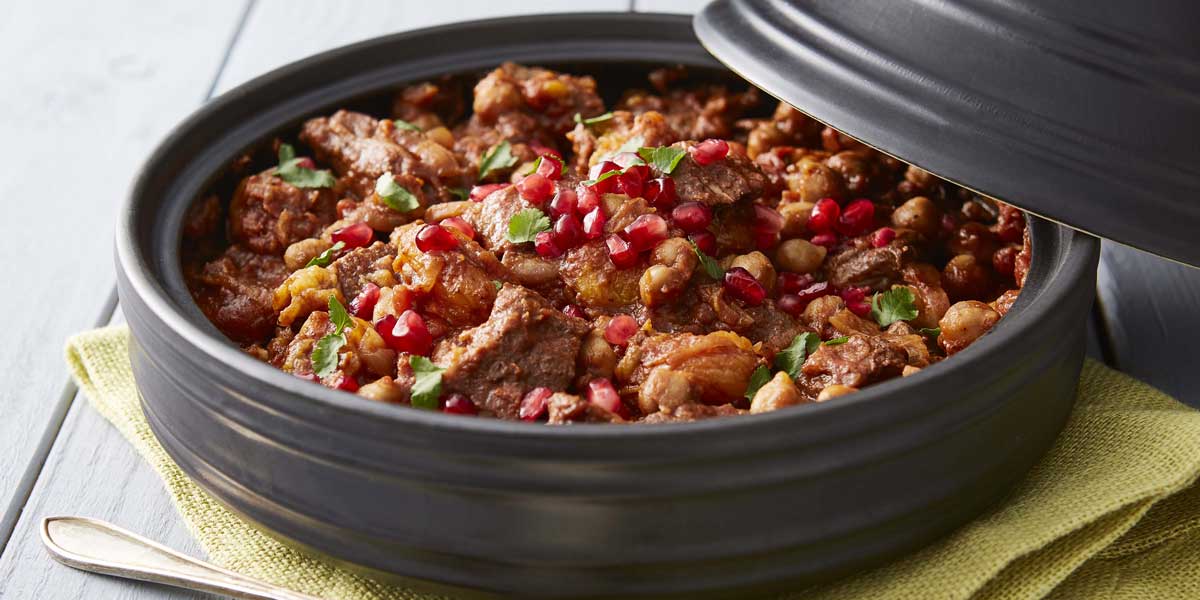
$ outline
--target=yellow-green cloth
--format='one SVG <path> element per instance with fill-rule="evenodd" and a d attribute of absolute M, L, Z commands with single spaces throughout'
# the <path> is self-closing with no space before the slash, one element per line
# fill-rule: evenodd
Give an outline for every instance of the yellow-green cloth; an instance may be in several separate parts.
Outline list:
<path fill-rule="evenodd" d="M 1168 599 L 1200 598 L 1200 428 L 1200 413 L 1125 375 L 1088 360 L 1083 371 L 1076 406 L 1066 428 L 1046 457 L 1001 504 L 953 533 L 910 556 L 835 583 L 797 592 L 793 598 L 1000 599 Z M 154 438 L 141 411 L 128 359 L 128 329 L 112 327 L 78 334 L 67 342 L 67 359 L 80 386 L 96 410 L 113 423 L 162 478 L 185 521 L 213 562 L 235 571 L 318 596 L 341 599 L 416 599 L 430 596 L 356 575 L 279 543 L 236 517 L 185 477 Z"/>

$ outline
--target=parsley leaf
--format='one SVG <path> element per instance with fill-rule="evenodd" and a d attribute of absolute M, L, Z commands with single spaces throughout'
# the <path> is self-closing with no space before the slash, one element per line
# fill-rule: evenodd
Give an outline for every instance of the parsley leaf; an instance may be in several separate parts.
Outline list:
<path fill-rule="evenodd" d="M 278 154 L 279 163 L 275 170 L 275 174 L 284 181 L 299 188 L 327 188 L 334 186 L 335 180 L 328 170 L 316 170 L 300 166 L 300 162 L 306 160 L 302 158 L 296 158 L 294 148 L 289 144 L 281 144 Z"/>
<path fill-rule="evenodd" d="M 511 154 L 511 144 L 507 141 L 503 141 L 498 144 L 490 148 L 483 157 L 480 164 L 478 176 L 478 180 L 484 180 L 493 172 L 511 167 L 518 161 L 517 157 Z"/>
<path fill-rule="evenodd" d="M 940 336 L 941 332 L 940 326 L 933 328 L 920 328 L 918 331 L 919 333 L 935 340 Z"/>
<path fill-rule="evenodd" d="M 437 409 L 442 386 L 442 374 L 446 369 L 437 366 L 424 356 L 410 356 L 409 363 L 414 372 L 415 380 L 411 392 L 411 406 L 431 410 Z"/>
<path fill-rule="evenodd" d="M 498 280 L 492 280 L 492 283 L 496 290 L 497 291 L 501 290 L 503 286 L 502 282 Z"/>
<path fill-rule="evenodd" d="M 400 119 L 393 119 L 394 123 L 397 128 L 402 129 L 413 131 L 423 131 L 420 127 L 410 122 Z"/>
<path fill-rule="evenodd" d="M 717 262 L 717 261 L 703 252 L 693 240 L 688 240 L 691 245 L 699 260 L 701 266 L 707 275 L 711 278 L 717 281 L 722 281 L 724 277 L 724 271 Z"/>
<path fill-rule="evenodd" d="M 528 208 L 518 212 L 511 217 L 508 224 L 508 230 L 506 236 L 507 241 L 516 244 L 532 242 L 538 233 L 551 230 L 550 218 L 537 208 Z"/>
<path fill-rule="evenodd" d="M 746 400 L 752 400 L 757 391 L 762 387 L 771 379 L 771 371 L 765 366 L 759 366 L 750 376 L 745 394 Z"/>
<path fill-rule="evenodd" d="M 803 332 L 795 337 L 790 345 L 776 355 L 774 362 L 775 368 L 786 373 L 793 379 L 798 379 L 800 375 L 800 370 L 807 357 L 815 351 L 820 344 L 820 339 L 817 334 L 810 332 Z"/>
<path fill-rule="evenodd" d="M 339 361 L 339 351 L 347 342 L 345 330 L 353 325 L 353 320 L 335 295 L 331 294 L 328 299 L 328 304 L 330 319 L 334 326 L 334 330 L 321 338 L 315 346 L 311 356 L 314 371 L 317 376 L 323 378 L 329 375 L 337 368 Z"/>
<path fill-rule="evenodd" d="M 470 193 L 468 189 L 459 187 L 453 187 L 449 188 L 446 188 L 449 193 L 460 200 L 467 200 Z"/>
<path fill-rule="evenodd" d="M 827 346 L 833 346 L 840 345 L 845 343 L 849 340 L 849 336 L 841 336 L 843 337 L 833 338 L 822 343 Z"/>
<path fill-rule="evenodd" d="M 397 183 L 392 173 L 388 172 L 378 178 L 375 187 L 375 193 L 388 207 L 397 212 L 408 212 L 420 207 L 419 200 L 412 192 Z"/>
<path fill-rule="evenodd" d="M 607 112 L 597 116 L 584 119 L 580 113 L 575 113 L 574 120 L 577 124 L 582 124 L 586 126 L 590 126 L 613 119 L 613 112 Z"/>
<path fill-rule="evenodd" d="M 907 287 L 901 286 L 873 295 L 871 302 L 871 315 L 882 327 L 886 327 L 897 321 L 907 321 L 918 317 L 918 311 L 915 305 L 915 298 L 913 292 Z"/>
<path fill-rule="evenodd" d="M 627 152 L 632 152 L 636 153 L 638 149 L 642 147 L 645 142 L 644 137 L 640 135 L 636 135 L 628 140 L 613 153 L 613 156 Z"/>
<path fill-rule="evenodd" d="M 304 267 L 318 266 L 325 267 L 332 263 L 334 259 L 334 255 L 338 253 L 345 248 L 345 242 L 338 241 L 325 251 L 309 260 Z"/>
<path fill-rule="evenodd" d="M 641 147 L 637 152 L 639 156 L 658 171 L 664 175 L 670 175 L 682 159 L 688 153 L 684 149 L 667 146 L 661 146 L 652 148 L 646 147 Z"/>
<path fill-rule="evenodd" d="M 604 172 L 594 179 L 586 180 L 582 182 L 582 185 L 587 186 L 592 186 L 609 178 L 620 175 L 624 170 L 615 169 L 613 170 Z"/>

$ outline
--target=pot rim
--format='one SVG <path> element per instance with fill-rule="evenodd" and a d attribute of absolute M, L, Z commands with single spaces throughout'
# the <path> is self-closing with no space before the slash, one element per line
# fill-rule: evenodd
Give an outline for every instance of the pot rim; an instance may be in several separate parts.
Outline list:
<path fill-rule="evenodd" d="M 616 440 L 666 441 L 719 432 L 778 431 L 777 427 L 794 424 L 799 432 L 801 424 L 819 414 L 866 419 L 886 410 L 897 423 L 904 417 L 885 397 L 921 395 L 957 370 L 994 367 L 997 355 L 1009 353 L 1022 340 L 1036 339 L 1037 327 L 1072 290 L 1072 283 L 1086 277 L 1098 251 L 1097 239 L 1032 216 L 1028 220 L 1035 250 L 1026 286 L 1011 310 L 990 333 L 951 358 L 953 366 L 938 362 L 911 376 L 880 382 L 832 403 L 813 403 L 760 414 L 748 414 L 689 422 L 618 426 L 583 423 L 565 427 L 488 418 L 469 418 L 372 401 L 304 381 L 249 356 L 229 340 L 197 324 L 177 306 L 152 264 L 160 261 L 166 272 L 183 277 L 180 261 L 144 255 L 138 240 L 138 222 L 146 206 L 160 201 L 147 195 L 167 153 L 223 109 L 242 102 L 244 97 L 273 86 L 334 57 L 409 38 L 432 35 L 451 35 L 482 26 L 518 25 L 532 30 L 597 19 L 660 22 L 672 27 L 691 20 L 688 16 L 645 13 L 561 13 L 466 21 L 381 36 L 315 54 L 251 79 L 202 106 L 178 125 L 157 145 L 137 173 L 122 207 L 116 233 L 116 267 L 132 291 L 160 323 L 191 345 L 189 350 L 249 378 L 254 385 L 280 389 L 293 398 L 329 410 L 384 420 L 398 428 L 417 428 L 435 433 L 482 436 L 500 439 L 518 438 L 552 443 Z M 928 393 L 910 409 L 915 413 L 928 412 L 951 400 Z M 1048 249 L 1058 246 L 1059 261 L 1052 265 L 1036 251 L 1038 246 Z M 175 230 L 170 238 L 178 241 L 180 232 Z M 329 419 L 329 426 L 336 428 L 337 419 Z M 177 251 L 166 258 L 179 259 Z"/>

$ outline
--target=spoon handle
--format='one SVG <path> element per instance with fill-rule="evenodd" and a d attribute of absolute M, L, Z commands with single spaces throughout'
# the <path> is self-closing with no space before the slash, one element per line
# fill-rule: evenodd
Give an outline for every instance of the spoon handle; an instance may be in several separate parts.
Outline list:
<path fill-rule="evenodd" d="M 41 534 L 44 545 L 56 560 L 71 567 L 96 573 L 174 586 L 187 589 L 216 593 L 239 599 L 262 600 L 320 600 L 313 596 L 297 593 L 232 572 L 184 555 L 157 543 L 103 521 L 83 517 L 63 516 L 43 518 Z"/>

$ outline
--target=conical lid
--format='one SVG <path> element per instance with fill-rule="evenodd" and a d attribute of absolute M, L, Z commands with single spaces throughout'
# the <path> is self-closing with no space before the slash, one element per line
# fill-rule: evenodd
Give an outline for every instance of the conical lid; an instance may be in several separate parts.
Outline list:
<path fill-rule="evenodd" d="M 1052 220 L 1195 266 L 1200 265 L 1200 0 L 1055 0 L 714 0 L 697 15 L 694 26 L 698 37 L 713 55 L 751 82 L 806 113 L 881 150 L 983 194 L 999 198 Z"/>

